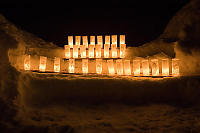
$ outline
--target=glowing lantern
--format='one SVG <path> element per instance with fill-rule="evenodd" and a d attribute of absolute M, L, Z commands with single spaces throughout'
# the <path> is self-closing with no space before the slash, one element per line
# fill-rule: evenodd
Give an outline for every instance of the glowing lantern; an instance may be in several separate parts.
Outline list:
<path fill-rule="evenodd" d="M 117 58 L 117 49 L 116 44 L 111 44 L 111 45 L 112 58 Z"/>
<path fill-rule="evenodd" d="M 112 44 L 115 44 L 117 48 L 117 35 L 112 35 Z"/>
<path fill-rule="evenodd" d="M 179 76 L 180 72 L 179 71 L 179 64 L 180 60 L 178 59 L 172 59 L 172 75 L 175 76 Z"/>
<path fill-rule="evenodd" d="M 68 36 L 68 45 L 71 47 L 69 48 L 73 48 L 73 36 Z"/>
<path fill-rule="evenodd" d="M 140 76 L 140 60 L 133 60 L 133 72 L 134 76 Z"/>
<path fill-rule="evenodd" d="M 143 76 L 149 76 L 149 61 L 147 60 L 142 60 L 142 68 Z"/>
<path fill-rule="evenodd" d="M 60 72 L 60 58 L 56 57 L 54 59 L 54 72 Z"/>
<path fill-rule="evenodd" d="M 44 72 L 45 72 L 46 68 L 47 57 L 43 56 L 40 56 L 40 62 L 39 71 Z"/>
<path fill-rule="evenodd" d="M 100 44 L 101 46 L 102 49 L 103 47 L 103 37 L 101 36 L 97 36 L 97 44 Z"/>
<path fill-rule="evenodd" d="M 25 55 L 24 64 L 24 70 L 30 70 L 30 66 L 31 68 L 30 63 L 30 55 Z"/>
<path fill-rule="evenodd" d="M 97 74 L 101 74 L 102 72 L 102 59 L 96 59 L 96 72 Z"/>
<path fill-rule="evenodd" d="M 152 59 L 151 61 L 152 75 L 153 76 L 158 76 L 159 74 L 159 66 L 158 59 Z"/>
<path fill-rule="evenodd" d="M 73 48 L 73 58 L 78 58 L 78 49 L 79 45 L 74 45 Z"/>
<path fill-rule="evenodd" d="M 109 48 L 110 46 L 110 37 L 111 36 L 107 35 L 105 37 L 105 44 L 109 44 Z M 105 46 L 105 45 L 104 44 L 104 46 Z"/>
<path fill-rule="evenodd" d="M 89 47 L 89 58 L 94 58 L 94 47 L 95 45 L 90 44 Z"/>
<path fill-rule="evenodd" d="M 120 44 L 120 58 L 125 58 L 126 46 L 126 44 Z"/>
<path fill-rule="evenodd" d="M 118 59 L 117 61 L 116 59 L 116 67 L 117 75 L 123 75 L 123 68 L 122 59 Z"/>
<path fill-rule="evenodd" d="M 70 54 L 70 45 L 65 45 L 65 58 L 70 58 L 71 57 Z"/>
<path fill-rule="evenodd" d="M 90 43 L 91 45 L 95 45 L 95 36 L 90 36 Z"/>
<path fill-rule="evenodd" d="M 109 44 L 104 44 L 104 58 L 109 58 Z"/>
<path fill-rule="evenodd" d="M 109 60 L 107 60 L 108 69 L 109 75 L 114 75 L 115 73 L 113 61 L 113 59 Z"/>
<path fill-rule="evenodd" d="M 80 45 L 81 58 L 86 58 L 86 45 Z"/>
<path fill-rule="evenodd" d="M 88 47 L 88 37 L 86 36 L 82 36 L 83 44 L 84 45 L 85 45 L 87 49 Z"/>
<path fill-rule="evenodd" d="M 80 43 L 81 37 L 79 36 L 75 36 L 75 45 L 79 45 L 77 46 L 80 47 Z"/>
<path fill-rule="evenodd" d="M 124 74 L 127 75 L 131 75 L 131 71 L 130 60 L 124 60 Z"/>
<path fill-rule="evenodd" d="M 162 76 L 169 76 L 169 60 L 167 59 L 162 59 Z"/>
<path fill-rule="evenodd" d="M 101 58 L 101 44 L 97 44 L 96 47 L 96 58 Z"/>
<path fill-rule="evenodd" d="M 120 44 L 125 44 L 125 35 L 120 35 Z"/>
<path fill-rule="evenodd" d="M 69 73 L 74 73 L 75 71 L 75 59 L 69 59 Z"/>
<path fill-rule="evenodd" d="M 82 73 L 87 74 L 88 72 L 88 59 L 82 59 Z"/>

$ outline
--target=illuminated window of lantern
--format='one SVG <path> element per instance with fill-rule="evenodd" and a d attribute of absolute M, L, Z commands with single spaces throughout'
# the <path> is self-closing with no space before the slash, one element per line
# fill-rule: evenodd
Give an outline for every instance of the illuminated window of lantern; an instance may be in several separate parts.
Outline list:
<path fill-rule="evenodd" d="M 69 73 L 74 73 L 75 71 L 75 59 L 69 59 Z"/>
<path fill-rule="evenodd" d="M 96 45 L 93 45 L 89 44 L 89 58 L 94 58 L 94 46 Z"/>
<path fill-rule="evenodd" d="M 60 58 L 56 57 L 54 59 L 54 72 L 60 72 Z"/>
<path fill-rule="evenodd" d="M 47 57 L 43 56 L 40 56 L 40 60 L 39 71 L 44 72 L 45 72 L 46 68 Z"/>
<path fill-rule="evenodd" d="M 125 35 L 120 35 L 120 44 L 125 44 Z"/>
<path fill-rule="evenodd" d="M 117 75 L 123 75 L 123 66 L 122 59 L 117 59 L 116 62 L 116 67 Z"/>
<path fill-rule="evenodd" d="M 80 45 L 81 58 L 86 58 L 86 45 Z"/>
<path fill-rule="evenodd" d="M 104 44 L 104 58 L 109 58 L 109 44 Z"/>
<path fill-rule="evenodd" d="M 113 59 L 109 59 L 111 60 L 107 60 L 107 63 L 109 75 L 114 75 L 115 73 L 113 61 Z"/>
<path fill-rule="evenodd" d="M 142 60 L 142 70 L 143 76 L 149 76 L 149 61 L 147 60 Z"/>
<path fill-rule="evenodd" d="M 102 59 L 96 59 L 96 73 L 98 74 L 102 74 Z"/>
<path fill-rule="evenodd" d="M 126 46 L 126 44 L 120 44 L 120 58 L 125 58 Z"/>
<path fill-rule="evenodd" d="M 172 75 L 175 76 L 179 76 L 180 72 L 179 73 L 179 68 L 180 60 L 178 59 L 172 59 Z"/>
<path fill-rule="evenodd" d="M 70 54 L 70 45 L 65 45 L 65 58 L 70 58 L 71 57 Z"/>
<path fill-rule="evenodd" d="M 111 48 L 112 58 L 117 58 L 117 49 L 116 44 L 111 44 Z"/>
<path fill-rule="evenodd" d="M 80 46 L 81 37 L 79 36 L 75 36 L 75 45 L 78 45 L 78 49 Z"/>
<path fill-rule="evenodd" d="M 131 71 L 130 60 L 124 60 L 124 74 L 127 75 L 131 75 Z"/>
<path fill-rule="evenodd" d="M 115 44 L 117 48 L 117 35 L 112 35 L 112 43 L 110 44 Z"/>
<path fill-rule="evenodd" d="M 105 44 L 109 44 L 109 49 L 110 47 L 110 37 L 111 36 L 107 35 L 105 37 Z"/>
<path fill-rule="evenodd" d="M 78 58 L 78 49 L 79 45 L 74 45 L 73 48 L 73 58 Z"/>
<path fill-rule="evenodd" d="M 151 61 L 152 75 L 153 76 L 159 76 L 159 66 L 158 59 L 152 59 Z"/>
<path fill-rule="evenodd" d="M 162 59 L 162 76 L 169 76 L 169 59 Z"/>
<path fill-rule="evenodd" d="M 88 47 L 88 37 L 86 36 L 82 36 L 83 44 L 84 45 L 85 45 L 87 49 Z"/>
<path fill-rule="evenodd" d="M 97 36 L 97 44 L 100 44 L 101 46 L 102 49 L 103 47 L 103 37 L 101 36 Z"/>
<path fill-rule="evenodd" d="M 96 58 L 101 58 L 101 44 L 97 44 L 96 47 Z"/>
<path fill-rule="evenodd" d="M 95 36 L 90 36 L 90 45 L 95 45 Z"/>
<path fill-rule="evenodd" d="M 140 60 L 133 60 L 133 72 L 134 76 L 140 76 Z"/>
<path fill-rule="evenodd" d="M 24 70 L 30 70 L 31 69 L 30 66 L 31 68 L 30 63 L 30 55 L 25 55 L 24 62 Z"/>
<path fill-rule="evenodd" d="M 68 45 L 71 47 L 69 48 L 73 48 L 73 36 L 68 36 Z"/>
<path fill-rule="evenodd" d="M 82 73 L 87 74 L 88 72 L 88 59 L 82 59 Z"/>

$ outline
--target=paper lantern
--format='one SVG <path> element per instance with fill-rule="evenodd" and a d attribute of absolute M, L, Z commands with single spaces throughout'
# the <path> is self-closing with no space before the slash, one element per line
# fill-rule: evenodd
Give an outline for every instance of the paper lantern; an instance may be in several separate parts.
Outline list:
<path fill-rule="evenodd" d="M 83 45 L 87 46 L 85 47 L 88 48 L 88 37 L 86 36 L 82 36 Z"/>
<path fill-rule="evenodd" d="M 75 71 L 75 59 L 69 59 L 69 73 L 74 73 Z"/>
<path fill-rule="evenodd" d="M 90 36 L 90 45 L 95 45 L 95 36 Z"/>
<path fill-rule="evenodd" d="M 152 59 L 151 61 L 152 75 L 153 76 L 159 76 L 159 66 L 158 59 Z"/>
<path fill-rule="evenodd" d="M 134 76 L 140 76 L 140 70 L 141 72 L 140 65 L 140 60 L 133 60 L 133 72 Z"/>
<path fill-rule="evenodd" d="M 105 44 L 109 44 L 109 49 L 110 47 L 110 37 L 111 36 L 107 35 L 105 37 Z M 105 45 L 104 44 L 104 46 L 105 46 Z"/>
<path fill-rule="evenodd" d="M 98 74 L 102 74 L 102 59 L 96 59 L 96 73 Z"/>
<path fill-rule="evenodd" d="M 101 36 L 97 36 L 97 44 L 100 44 L 101 46 L 102 49 L 103 47 L 103 37 Z"/>
<path fill-rule="evenodd" d="M 73 36 L 68 36 L 68 45 L 71 47 L 69 48 L 73 48 Z"/>
<path fill-rule="evenodd" d="M 126 46 L 126 44 L 120 44 L 120 58 L 125 58 Z"/>
<path fill-rule="evenodd" d="M 111 45 L 112 58 L 117 58 L 117 49 L 116 44 L 111 44 Z"/>
<path fill-rule="evenodd" d="M 117 59 L 116 62 L 116 67 L 117 75 L 123 75 L 123 66 L 122 59 Z"/>
<path fill-rule="evenodd" d="M 25 55 L 24 62 L 24 70 L 30 70 L 31 68 L 30 59 L 30 55 Z"/>
<path fill-rule="evenodd" d="M 88 59 L 82 59 L 82 73 L 87 74 L 88 72 Z"/>
<path fill-rule="evenodd" d="M 60 72 L 60 58 L 56 57 L 54 59 L 54 72 Z"/>
<path fill-rule="evenodd" d="M 117 48 L 117 35 L 112 35 L 112 43 L 110 44 L 115 44 Z"/>
<path fill-rule="evenodd" d="M 43 56 L 40 56 L 40 60 L 39 71 L 44 72 L 45 72 L 46 68 L 47 57 Z"/>
<path fill-rule="evenodd" d="M 125 35 L 120 35 L 120 44 L 125 44 Z"/>
<path fill-rule="evenodd" d="M 96 58 L 101 58 L 101 44 L 97 44 L 96 47 Z"/>
<path fill-rule="evenodd" d="M 81 58 L 86 58 L 86 45 L 80 45 Z"/>
<path fill-rule="evenodd" d="M 67 58 L 67 59 L 71 57 L 70 52 L 70 45 L 64 45 L 65 47 L 65 58 Z"/>
<path fill-rule="evenodd" d="M 162 76 L 169 76 L 169 59 L 162 59 Z"/>
<path fill-rule="evenodd" d="M 147 60 L 142 60 L 142 72 L 143 76 L 149 76 L 149 61 Z"/>
<path fill-rule="evenodd" d="M 108 71 L 109 75 L 114 75 L 115 73 L 113 61 L 113 59 L 109 60 L 107 60 Z"/>
<path fill-rule="evenodd" d="M 96 45 L 90 44 L 89 47 L 89 58 L 94 58 L 94 46 Z"/>
<path fill-rule="evenodd" d="M 74 45 L 73 48 L 73 58 L 78 58 L 78 49 L 79 45 Z"/>
<path fill-rule="evenodd" d="M 130 60 L 124 60 L 124 74 L 127 75 L 131 75 L 131 71 Z"/>
<path fill-rule="evenodd" d="M 78 49 L 80 46 L 81 36 L 75 36 L 75 45 L 78 45 Z"/>
<path fill-rule="evenodd" d="M 172 59 L 172 76 L 179 76 L 180 75 L 179 68 L 180 60 L 178 59 Z"/>
<path fill-rule="evenodd" d="M 109 58 L 109 44 L 104 44 L 104 58 Z"/>

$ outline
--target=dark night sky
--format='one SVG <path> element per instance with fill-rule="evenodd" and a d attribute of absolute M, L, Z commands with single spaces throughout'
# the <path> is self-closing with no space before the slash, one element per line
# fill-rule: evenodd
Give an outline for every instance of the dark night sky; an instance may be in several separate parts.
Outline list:
<path fill-rule="evenodd" d="M 102 1 L 83 1 L 82 2 L 71 0 L 70 4 L 66 2 L 59 3 L 47 2 L 33 2 L 27 1 L 22 3 L 16 2 L 0 2 L 0 12 L 19 27 L 40 37 L 48 41 L 51 41 L 55 43 L 60 46 L 62 46 L 66 43 L 67 35 L 95 35 L 118 34 L 126 34 L 126 41 L 127 45 L 137 46 L 154 39 L 158 37 L 163 31 L 168 22 L 176 12 L 188 2 L 188 0 L 162 0 L 158 1 L 152 0 L 136 0 L 128 1 L 124 0 Z"/>

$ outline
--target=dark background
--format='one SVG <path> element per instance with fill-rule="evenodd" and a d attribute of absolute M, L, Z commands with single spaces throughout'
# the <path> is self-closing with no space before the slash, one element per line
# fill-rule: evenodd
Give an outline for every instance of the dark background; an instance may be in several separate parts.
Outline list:
<path fill-rule="evenodd" d="M 128 46 L 138 46 L 144 43 L 152 40 L 157 38 L 163 31 L 170 19 L 174 16 L 176 12 L 186 4 L 190 0 L 162 0 L 158 1 L 152 0 L 133 0 L 128 1 L 124 0 L 103 1 L 81 1 L 67 0 L 64 2 L 55 1 L 53 2 L 40 2 L 32 1 L 18 2 L 12 1 L 0 2 L 0 12 L 8 18 L 11 21 L 19 27 L 40 37 L 48 41 L 54 42 L 56 45 L 62 46 L 67 43 L 67 35 L 89 35 L 124 34 L 126 35 L 126 42 Z"/>

